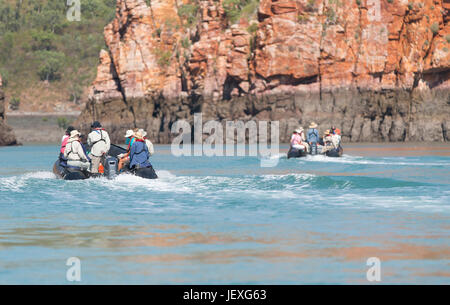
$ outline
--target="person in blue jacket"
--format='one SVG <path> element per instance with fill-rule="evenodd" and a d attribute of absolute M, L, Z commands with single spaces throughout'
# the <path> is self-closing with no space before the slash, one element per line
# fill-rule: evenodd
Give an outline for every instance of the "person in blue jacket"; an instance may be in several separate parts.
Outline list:
<path fill-rule="evenodd" d="M 311 154 L 317 154 L 317 143 L 318 143 L 320 139 L 319 137 L 319 133 L 317 129 L 318 125 L 314 122 L 312 122 L 307 133 L 307 141 L 310 145 L 310 148 Z"/>
<path fill-rule="evenodd" d="M 149 160 L 148 160 L 150 156 L 145 140 L 140 132 L 136 132 L 135 135 L 135 140 L 130 149 L 130 153 L 129 155 L 130 161 L 129 168 L 132 169 L 146 168 L 151 166 Z"/>

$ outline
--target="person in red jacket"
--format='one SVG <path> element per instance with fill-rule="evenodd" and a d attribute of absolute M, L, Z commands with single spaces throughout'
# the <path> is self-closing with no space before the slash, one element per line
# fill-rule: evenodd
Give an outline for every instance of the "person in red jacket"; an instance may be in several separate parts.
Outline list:
<path fill-rule="evenodd" d="M 339 129 L 334 126 L 332 126 L 331 129 L 331 133 L 335 135 L 341 135 L 341 133 L 340 129 Z"/>

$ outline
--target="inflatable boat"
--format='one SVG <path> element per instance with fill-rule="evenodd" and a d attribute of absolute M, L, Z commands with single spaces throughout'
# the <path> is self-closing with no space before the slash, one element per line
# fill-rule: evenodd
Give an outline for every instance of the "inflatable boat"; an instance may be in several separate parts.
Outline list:
<path fill-rule="evenodd" d="M 296 158 L 305 157 L 309 154 L 314 155 L 324 155 L 328 157 L 341 157 L 343 154 L 343 150 L 342 146 L 339 146 L 338 148 L 330 150 L 324 153 L 322 151 L 323 146 L 318 146 L 315 154 L 311 153 L 307 153 L 305 150 L 297 149 L 291 147 L 288 152 L 287 157 L 288 159 L 292 158 Z"/>
<path fill-rule="evenodd" d="M 104 169 L 102 174 L 93 174 L 78 167 L 69 166 L 66 161 L 60 157 L 58 159 L 54 164 L 53 168 L 53 172 L 58 178 L 66 180 L 81 180 L 98 177 L 105 177 L 109 179 L 114 179 L 117 175 L 125 173 L 132 174 L 147 179 L 157 179 L 158 177 L 152 166 L 144 168 L 130 169 L 127 167 L 123 169 L 119 172 L 118 167 L 118 155 L 126 152 L 125 148 L 112 144 L 107 156 L 102 163 Z"/>
<path fill-rule="evenodd" d="M 340 145 L 338 148 L 330 150 L 325 153 L 326 156 L 331 157 L 341 157 L 343 154 L 343 149 Z"/>
<path fill-rule="evenodd" d="M 78 167 L 72 167 L 67 165 L 66 161 L 60 158 L 58 158 L 58 160 L 54 163 L 53 168 L 53 172 L 56 176 L 58 178 L 66 180 L 82 180 L 87 179 L 90 177 L 90 173 L 87 172 L 82 170 Z"/>
<path fill-rule="evenodd" d="M 289 159 L 291 158 L 295 158 L 306 157 L 307 153 L 305 149 L 298 149 L 291 147 L 290 148 L 288 152 L 287 157 Z"/>

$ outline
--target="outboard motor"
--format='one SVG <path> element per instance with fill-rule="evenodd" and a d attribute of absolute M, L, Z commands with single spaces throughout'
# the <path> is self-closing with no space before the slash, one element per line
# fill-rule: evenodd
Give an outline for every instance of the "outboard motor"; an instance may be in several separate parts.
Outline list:
<path fill-rule="evenodd" d="M 118 174 L 118 159 L 110 156 L 106 158 L 104 168 L 104 175 L 109 179 L 114 179 Z"/>
<path fill-rule="evenodd" d="M 317 155 L 317 144 L 316 142 L 312 142 L 311 145 L 311 154 L 313 155 Z"/>

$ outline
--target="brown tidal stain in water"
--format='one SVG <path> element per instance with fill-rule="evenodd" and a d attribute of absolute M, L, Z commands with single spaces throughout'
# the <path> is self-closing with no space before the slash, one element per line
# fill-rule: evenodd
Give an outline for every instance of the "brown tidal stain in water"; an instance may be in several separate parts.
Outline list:
<path fill-rule="evenodd" d="M 376 257 L 380 258 L 382 262 L 394 260 L 446 260 L 450 259 L 450 247 L 446 246 L 437 246 L 433 247 L 422 245 L 418 245 L 401 243 L 397 243 L 387 247 L 377 247 L 371 246 L 361 247 L 357 246 L 353 247 L 348 247 L 317 249 L 299 249 L 296 251 L 286 251 L 275 249 L 247 249 L 195 252 L 191 254 L 182 255 L 169 253 L 161 255 L 141 255 L 121 257 L 121 260 L 128 260 L 136 262 L 165 262 L 188 261 L 197 261 L 209 264 L 222 264 L 231 263 L 236 259 L 243 260 L 261 259 L 271 261 L 280 261 L 299 260 L 315 258 L 329 258 L 337 260 L 354 261 L 366 262 L 369 257 Z"/>
<path fill-rule="evenodd" d="M 283 259 L 284 262 L 287 259 L 304 259 L 310 257 L 305 253 L 292 252 L 276 250 L 270 250 L 241 249 L 237 250 L 231 250 L 211 251 L 197 252 L 187 255 L 170 254 L 156 255 L 145 255 L 125 256 L 121 257 L 121 260 L 131 261 L 139 263 L 154 262 L 166 262 L 189 261 L 197 261 L 209 264 L 217 264 L 232 263 L 234 259 L 263 259 L 274 260 Z"/>
<path fill-rule="evenodd" d="M 421 277 L 450 277 L 450 272 L 444 271 L 438 271 L 434 272 L 419 272 L 415 273 L 416 276 Z"/>
<path fill-rule="evenodd" d="M 142 246 L 165 247 L 173 247 L 191 244 L 225 244 L 246 242 L 264 244 L 273 244 L 278 242 L 274 239 L 270 240 L 253 238 L 249 236 L 237 236 L 222 234 L 204 234 L 196 232 L 166 233 L 161 233 L 137 232 L 133 239 L 113 239 L 108 241 L 108 247 L 114 248 L 117 247 L 138 247 Z M 149 236 L 147 237 L 140 237 L 142 236 Z"/>
<path fill-rule="evenodd" d="M 332 257 L 349 261 L 360 260 L 364 260 L 370 257 L 378 257 L 381 261 L 398 260 L 446 260 L 450 259 L 450 247 L 446 246 L 430 246 L 413 244 L 397 243 L 387 247 L 380 246 L 380 247 L 367 246 L 363 247 L 357 247 L 329 248 L 321 250 L 315 253 L 317 256 L 326 257 Z"/>

